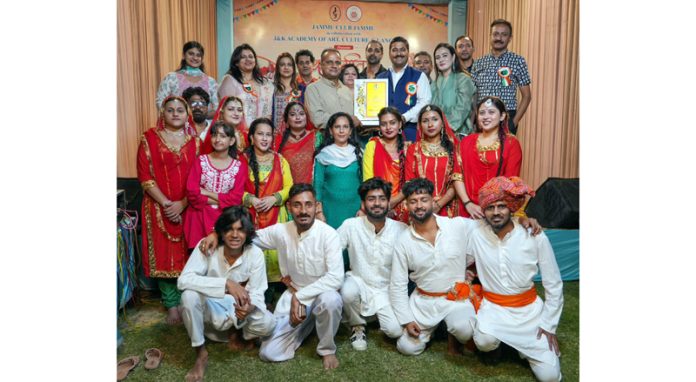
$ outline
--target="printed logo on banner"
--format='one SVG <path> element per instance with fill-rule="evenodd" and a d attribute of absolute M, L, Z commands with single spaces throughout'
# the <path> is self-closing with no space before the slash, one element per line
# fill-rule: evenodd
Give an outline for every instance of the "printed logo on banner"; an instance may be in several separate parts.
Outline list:
<path fill-rule="evenodd" d="M 329 10 L 329 14 L 332 21 L 338 21 L 341 17 L 341 10 L 339 6 L 337 5 L 332 5 Z"/>
<path fill-rule="evenodd" d="M 362 16 L 362 12 L 360 8 L 358 6 L 354 5 L 348 8 L 346 12 L 346 16 L 350 21 L 355 22 L 359 21 L 360 20 Z"/>

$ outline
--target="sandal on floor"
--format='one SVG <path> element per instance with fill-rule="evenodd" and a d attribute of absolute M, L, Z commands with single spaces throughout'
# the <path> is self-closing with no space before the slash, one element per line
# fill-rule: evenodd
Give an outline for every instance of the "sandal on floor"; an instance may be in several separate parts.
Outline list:
<path fill-rule="evenodd" d="M 140 360 L 138 356 L 130 356 L 118 362 L 117 367 L 117 381 L 121 381 L 125 379 L 131 370 L 132 370 L 139 364 Z"/>
<path fill-rule="evenodd" d="M 145 355 L 146 361 L 144 366 L 146 370 L 151 370 L 155 369 L 159 366 L 164 355 L 162 351 L 156 348 L 150 348 L 145 351 Z"/>

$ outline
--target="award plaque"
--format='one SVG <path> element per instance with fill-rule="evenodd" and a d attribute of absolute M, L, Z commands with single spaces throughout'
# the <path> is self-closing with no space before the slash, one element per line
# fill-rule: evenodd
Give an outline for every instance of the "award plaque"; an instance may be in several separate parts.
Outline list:
<path fill-rule="evenodd" d="M 356 79 L 354 85 L 354 114 L 361 122 L 364 126 L 379 126 L 378 114 L 381 109 L 388 106 L 388 79 Z"/>

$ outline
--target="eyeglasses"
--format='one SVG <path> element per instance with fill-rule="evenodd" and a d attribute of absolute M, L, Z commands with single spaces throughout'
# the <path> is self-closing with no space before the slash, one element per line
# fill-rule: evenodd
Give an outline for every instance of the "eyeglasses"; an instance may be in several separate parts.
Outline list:
<path fill-rule="evenodd" d="M 207 102 L 203 101 L 194 101 L 189 105 L 192 107 L 206 107 L 208 105 Z"/>

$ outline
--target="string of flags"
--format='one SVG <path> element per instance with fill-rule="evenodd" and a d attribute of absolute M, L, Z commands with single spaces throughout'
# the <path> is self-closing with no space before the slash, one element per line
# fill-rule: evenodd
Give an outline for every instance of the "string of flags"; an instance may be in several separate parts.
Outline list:
<path fill-rule="evenodd" d="M 414 5 L 411 3 L 409 3 L 408 6 L 410 8 L 420 15 L 422 15 L 426 18 L 433 21 L 434 22 L 440 24 L 444 24 L 444 26 L 448 26 L 448 22 L 434 16 L 427 11 Z"/>
<path fill-rule="evenodd" d="M 240 20 L 240 19 L 244 19 L 252 17 L 259 14 L 260 12 L 265 11 L 271 7 L 279 2 L 279 0 L 272 0 L 267 3 L 264 4 L 258 8 L 238 16 L 233 17 L 233 21 L 236 22 Z"/>

